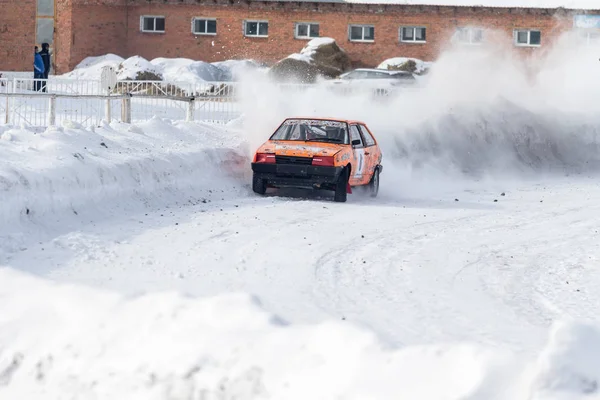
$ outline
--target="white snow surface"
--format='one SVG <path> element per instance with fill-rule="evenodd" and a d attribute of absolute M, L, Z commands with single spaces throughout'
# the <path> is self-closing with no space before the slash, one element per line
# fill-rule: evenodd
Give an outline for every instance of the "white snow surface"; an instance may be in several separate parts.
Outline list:
<path fill-rule="evenodd" d="M 596 46 L 579 46 L 566 38 L 535 64 L 527 64 L 498 48 L 448 49 L 435 64 L 423 88 L 383 99 L 365 95 L 340 94 L 322 85 L 294 93 L 276 86 L 259 73 L 245 77 L 239 92 L 243 117 L 226 126 L 155 119 L 136 125 L 113 123 L 86 130 L 71 122 L 38 133 L 21 127 L 0 126 L 0 398 L 39 399 L 233 399 L 265 398 L 587 400 L 600 398 L 600 277 L 598 273 L 600 194 L 600 79 Z M 348 117 L 368 123 L 384 151 L 381 191 L 375 199 L 354 192 L 345 204 L 334 203 L 322 194 L 290 190 L 256 197 L 249 187 L 249 157 L 287 115 Z"/>
<path fill-rule="evenodd" d="M 497 350 L 469 344 L 450 344 L 434 346 L 415 346 L 394 350 L 384 347 L 372 333 L 342 321 L 333 321 L 311 326 L 301 325 L 290 326 L 262 309 L 256 299 L 242 294 L 228 294 L 205 299 L 195 299 L 168 292 L 126 298 L 116 294 L 73 285 L 57 284 L 8 269 L 0 269 L 0 394 L 3 398 L 56 399 L 62 398 L 193 399 L 341 398 L 348 399 L 372 398 L 451 399 L 473 398 L 488 399 L 556 399 L 593 398 L 600 375 L 600 331 L 594 326 L 566 322 L 556 326 L 540 357 L 528 359 Z"/>

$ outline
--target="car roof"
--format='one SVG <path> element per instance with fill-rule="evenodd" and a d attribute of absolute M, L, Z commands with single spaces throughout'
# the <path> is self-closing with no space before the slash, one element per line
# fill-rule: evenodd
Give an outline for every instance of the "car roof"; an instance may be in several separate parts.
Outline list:
<path fill-rule="evenodd" d="M 299 119 L 309 119 L 316 120 L 329 121 L 344 122 L 350 124 L 360 124 L 367 125 L 365 122 L 357 120 L 346 119 L 342 118 L 338 118 L 318 117 L 299 116 L 297 117 L 288 117 L 284 119 L 286 120 Z"/>

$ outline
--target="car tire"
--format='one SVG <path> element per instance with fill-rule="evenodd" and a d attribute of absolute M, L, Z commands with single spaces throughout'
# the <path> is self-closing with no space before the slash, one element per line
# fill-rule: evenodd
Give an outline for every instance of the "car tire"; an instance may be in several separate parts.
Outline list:
<path fill-rule="evenodd" d="M 266 193 L 266 184 L 265 180 L 260 178 L 255 175 L 257 174 L 253 174 L 252 187 L 253 191 L 258 194 L 263 195 Z"/>
<path fill-rule="evenodd" d="M 379 187 L 379 175 L 380 173 L 379 168 L 376 168 L 371 179 L 369 183 L 369 192 L 371 197 L 375 197 L 378 195 Z"/>
<path fill-rule="evenodd" d="M 334 200 L 336 202 L 346 202 L 347 198 L 347 185 L 349 177 L 348 176 L 348 168 L 344 168 L 340 174 L 336 183 L 335 189 Z"/>

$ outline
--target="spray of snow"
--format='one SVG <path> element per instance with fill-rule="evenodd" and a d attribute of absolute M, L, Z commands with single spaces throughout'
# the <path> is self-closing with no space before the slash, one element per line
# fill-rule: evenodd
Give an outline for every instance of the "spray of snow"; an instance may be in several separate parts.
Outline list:
<path fill-rule="evenodd" d="M 447 181 L 449 176 L 458 179 L 494 180 L 508 178 L 594 171 L 600 166 L 600 116 L 595 105 L 600 103 L 600 65 L 598 61 L 599 45 L 583 45 L 576 35 L 566 34 L 546 55 L 528 62 L 504 48 L 493 44 L 478 46 L 449 48 L 435 63 L 428 75 L 413 88 L 407 88 L 388 98 L 376 97 L 365 91 L 357 95 L 339 95 L 328 84 L 318 85 L 305 90 L 280 89 L 258 74 L 246 80 L 241 91 L 246 132 L 253 146 L 260 144 L 285 117 L 297 115 L 338 117 L 363 120 L 372 128 L 383 149 L 387 169 L 382 176 L 382 188 L 414 186 L 425 179 L 429 186 L 432 179 Z"/>

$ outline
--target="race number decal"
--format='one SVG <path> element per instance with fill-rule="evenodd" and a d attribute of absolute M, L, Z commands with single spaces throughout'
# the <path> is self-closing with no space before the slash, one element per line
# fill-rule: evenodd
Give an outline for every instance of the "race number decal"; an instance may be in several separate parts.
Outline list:
<path fill-rule="evenodd" d="M 358 164 L 356 169 L 355 170 L 355 177 L 359 177 L 362 176 L 364 167 L 364 149 L 355 149 L 355 154 L 357 161 Z"/>

